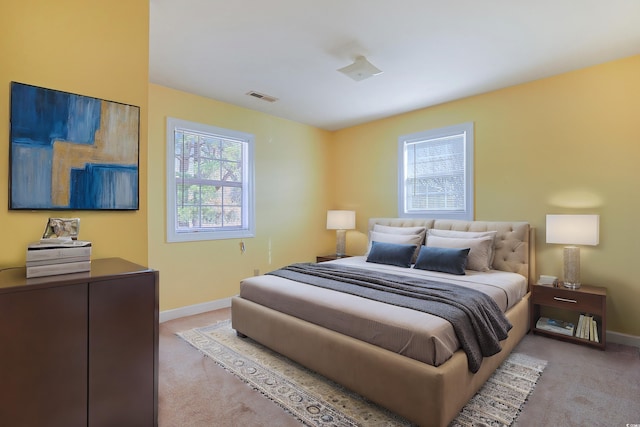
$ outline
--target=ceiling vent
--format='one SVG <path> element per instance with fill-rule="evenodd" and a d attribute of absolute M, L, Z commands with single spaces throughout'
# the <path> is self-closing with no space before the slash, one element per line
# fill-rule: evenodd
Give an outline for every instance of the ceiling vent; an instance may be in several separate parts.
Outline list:
<path fill-rule="evenodd" d="M 352 79 L 356 81 L 360 81 L 383 73 L 384 72 L 373 65 L 363 56 L 357 56 L 354 63 L 348 66 L 336 70 L 346 75 Z"/>
<path fill-rule="evenodd" d="M 246 93 L 246 95 L 265 101 L 273 103 L 273 102 L 277 101 L 277 98 L 264 94 L 255 91 L 251 91 Z"/>

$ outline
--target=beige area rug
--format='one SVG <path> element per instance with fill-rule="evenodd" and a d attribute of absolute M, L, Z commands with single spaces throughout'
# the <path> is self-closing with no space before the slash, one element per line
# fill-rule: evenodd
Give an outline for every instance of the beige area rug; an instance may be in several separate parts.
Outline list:
<path fill-rule="evenodd" d="M 412 426 L 410 422 L 370 402 L 356 394 L 247 338 L 237 337 L 228 320 L 210 326 L 179 332 L 179 336 L 225 369 L 238 377 L 308 426 Z M 513 352 L 481 389 L 467 404 L 450 426 L 509 426 L 513 424 L 546 365 L 544 361 Z"/>

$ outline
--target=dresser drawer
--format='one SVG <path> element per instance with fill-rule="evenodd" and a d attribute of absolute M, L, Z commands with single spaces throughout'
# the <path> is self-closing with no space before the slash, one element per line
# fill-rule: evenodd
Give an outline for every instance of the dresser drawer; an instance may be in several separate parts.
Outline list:
<path fill-rule="evenodd" d="M 604 298 L 600 295 L 572 290 L 556 287 L 537 286 L 536 290 L 532 296 L 532 303 L 541 305 L 579 311 L 592 312 L 601 310 Z"/>

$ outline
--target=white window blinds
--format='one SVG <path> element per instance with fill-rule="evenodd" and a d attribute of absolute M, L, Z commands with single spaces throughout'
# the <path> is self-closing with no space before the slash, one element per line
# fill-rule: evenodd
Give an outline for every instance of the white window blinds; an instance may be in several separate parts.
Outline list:
<path fill-rule="evenodd" d="M 400 170 L 399 183 L 399 216 L 417 216 L 435 218 L 456 218 L 473 219 L 472 192 L 473 133 L 471 123 L 453 126 L 401 137 L 399 141 Z"/>

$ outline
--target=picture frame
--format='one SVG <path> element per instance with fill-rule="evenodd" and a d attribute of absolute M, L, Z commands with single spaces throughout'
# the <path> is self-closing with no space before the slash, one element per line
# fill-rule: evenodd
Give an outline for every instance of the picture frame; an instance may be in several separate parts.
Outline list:
<path fill-rule="evenodd" d="M 9 210 L 139 210 L 139 136 L 140 107 L 11 81 L 11 100 L 9 202 Z"/>

